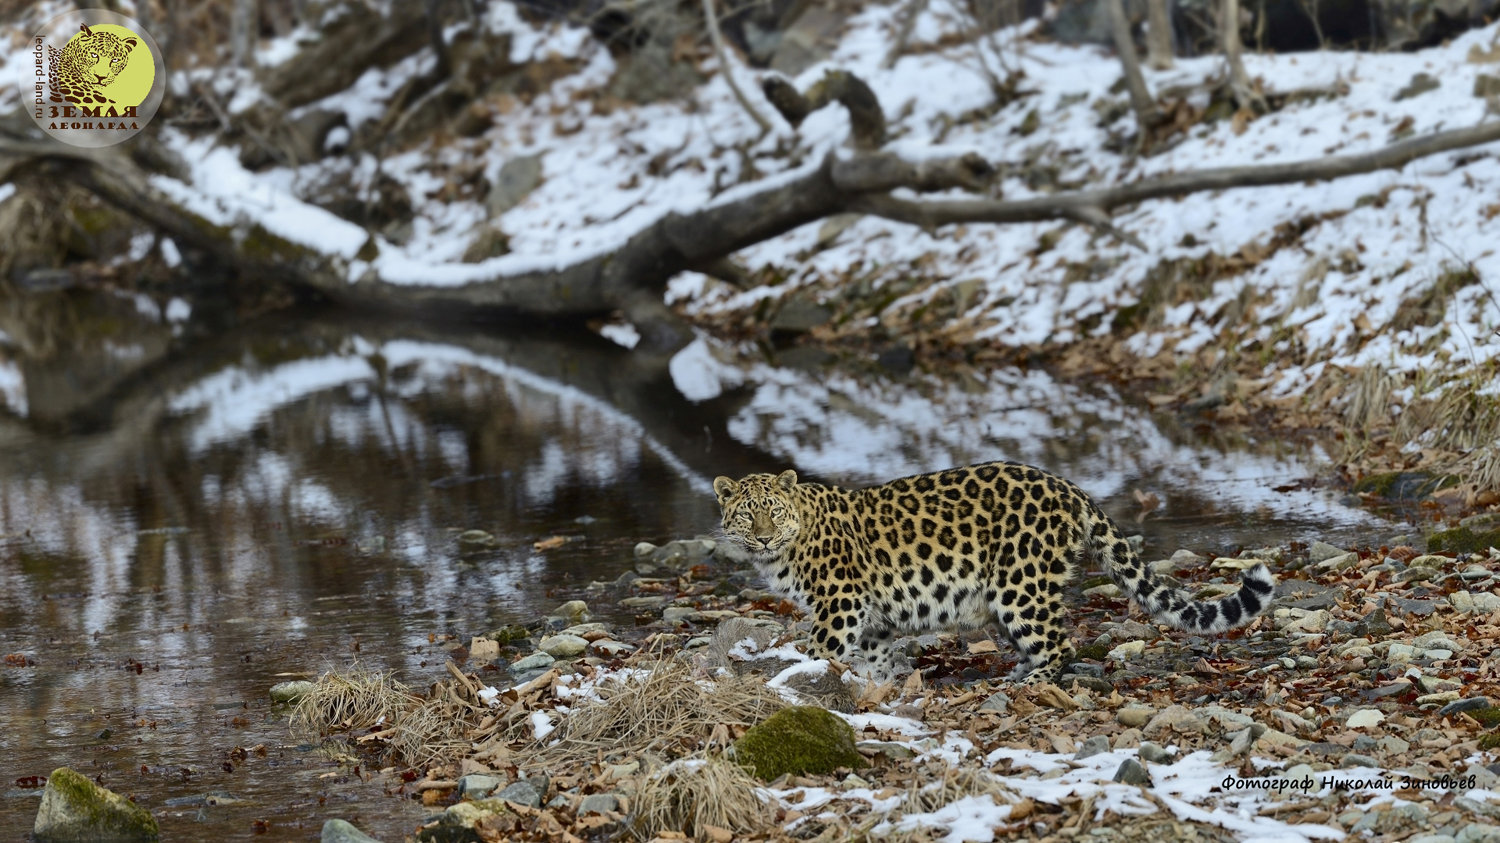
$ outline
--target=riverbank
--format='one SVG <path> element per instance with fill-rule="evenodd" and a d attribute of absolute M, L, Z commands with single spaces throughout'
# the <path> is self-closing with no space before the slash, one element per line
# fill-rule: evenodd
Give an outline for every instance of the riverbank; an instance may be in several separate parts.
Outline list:
<path fill-rule="evenodd" d="M 1500 680 L 1491 651 L 1500 628 L 1495 552 L 1428 554 L 1393 536 L 1388 547 L 1348 551 L 1319 542 L 1208 559 L 1182 549 L 1151 564 L 1205 594 L 1230 589 L 1239 569 L 1266 560 L 1281 578 L 1272 610 L 1242 631 L 1203 637 L 1163 632 L 1138 620 L 1103 577 L 1085 577 L 1074 587 L 1070 617 L 1081 658 L 1057 684 L 1024 689 L 997 682 L 1015 660 L 985 634 L 926 636 L 907 645 L 918 671 L 899 683 L 876 686 L 851 678 L 846 666 L 809 660 L 787 645 L 805 631 L 805 621 L 697 540 L 637 549 L 637 571 L 587 589 L 593 600 L 630 608 L 638 626 L 620 629 L 588 620 L 586 604 L 574 600 L 534 627 L 472 637 L 413 712 L 436 706 L 455 714 L 444 737 L 414 743 L 404 728 L 432 729 L 426 715 L 359 723 L 338 714 L 351 753 L 434 753 L 402 787 L 434 812 L 418 840 L 472 831 L 474 839 L 589 839 L 626 829 L 643 839 L 945 839 L 997 839 L 1011 833 L 1049 840 L 1159 833 L 1183 840 L 1265 835 L 1287 840 L 1335 839 L 1347 833 L 1437 834 L 1471 842 L 1500 836 Z M 748 735 L 773 712 L 795 704 L 830 710 L 858 754 L 823 763 L 812 756 L 758 778 L 738 766 L 757 756 Z M 820 732 L 787 740 L 818 743 Z"/>

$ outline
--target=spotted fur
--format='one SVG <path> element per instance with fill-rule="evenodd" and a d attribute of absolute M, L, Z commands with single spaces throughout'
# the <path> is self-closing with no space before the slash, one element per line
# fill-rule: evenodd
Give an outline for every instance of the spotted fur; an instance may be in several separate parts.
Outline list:
<path fill-rule="evenodd" d="M 890 676 L 894 656 L 890 644 L 897 633 L 997 625 L 1021 657 L 1010 679 L 1032 683 L 1056 678 L 1073 658 L 1062 589 L 1088 556 L 1101 563 L 1112 580 L 1156 621 L 1194 632 L 1217 632 L 1246 624 L 1267 606 L 1275 581 L 1263 564 L 1246 571 L 1236 593 L 1203 601 L 1165 583 L 1136 555 L 1117 527 L 1079 487 L 1038 468 L 1009 462 L 992 462 L 899 479 L 856 491 L 798 481 L 794 471 L 715 479 L 724 537 L 744 552 L 775 589 L 802 602 L 813 619 L 811 650 L 815 656 L 845 658 L 858 649 L 876 676 Z"/>
<path fill-rule="evenodd" d="M 138 42 L 136 38 L 121 38 L 114 34 L 102 31 L 92 31 L 85 23 L 81 28 L 82 34 L 73 38 L 61 51 L 49 46 L 49 80 L 51 89 L 50 98 L 53 102 L 66 102 L 82 106 L 91 106 L 115 103 L 102 90 L 110 85 L 127 66 L 130 54 Z"/>

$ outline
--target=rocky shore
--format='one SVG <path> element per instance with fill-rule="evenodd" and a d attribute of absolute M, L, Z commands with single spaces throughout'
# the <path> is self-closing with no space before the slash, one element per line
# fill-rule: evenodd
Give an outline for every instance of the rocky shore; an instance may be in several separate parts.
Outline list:
<path fill-rule="evenodd" d="M 1266 560 L 1281 579 L 1272 609 L 1246 629 L 1213 638 L 1165 632 L 1140 620 L 1104 579 L 1085 576 L 1075 585 L 1073 618 L 1080 659 L 1058 684 L 1025 689 L 1000 682 L 1014 659 L 984 632 L 912 638 L 905 649 L 917 670 L 900 685 L 865 683 L 840 664 L 809 660 L 791 646 L 807 626 L 793 606 L 767 593 L 704 538 L 637 547 L 634 569 L 612 582 L 598 582 L 539 622 L 478 635 L 454 650 L 448 678 L 427 699 L 447 698 L 459 740 L 433 739 L 419 777 L 400 785 L 434 811 L 415 836 L 420 840 L 584 840 L 627 830 L 640 839 L 847 839 L 851 836 L 975 839 L 1021 834 L 1039 839 L 1118 838 L 1160 833 L 1183 839 L 1272 835 L 1282 839 L 1321 839 L 1352 832 L 1431 842 L 1500 840 L 1500 683 L 1494 656 L 1500 634 L 1500 549 L 1424 552 L 1407 536 L 1375 548 L 1342 548 L 1322 543 L 1261 548 L 1211 560 L 1183 550 L 1151 564 L 1204 594 L 1231 589 L 1240 569 Z M 395 726 L 367 724 L 346 733 L 363 751 L 410 757 L 418 745 L 398 734 L 421 717 L 396 717 Z M 591 606 L 623 609 L 634 624 L 592 621 Z M 1481 516 L 1465 528 L 1480 534 L 1497 526 Z M 323 839 L 351 839 L 343 827 L 331 825 Z"/>

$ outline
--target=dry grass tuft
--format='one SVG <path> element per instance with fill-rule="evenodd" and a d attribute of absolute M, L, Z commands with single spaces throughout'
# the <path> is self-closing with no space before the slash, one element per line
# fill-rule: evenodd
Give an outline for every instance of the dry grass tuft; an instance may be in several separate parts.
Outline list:
<path fill-rule="evenodd" d="M 420 700 L 407 686 L 394 680 L 392 673 L 353 668 L 347 671 L 329 671 L 320 676 L 313 689 L 298 702 L 291 715 L 289 725 L 291 733 L 301 739 L 313 741 L 333 733 L 395 723 L 401 716 L 418 705 Z"/>
<path fill-rule="evenodd" d="M 579 703 L 549 738 L 558 740 L 537 755 L 534 765 L 547 766 L 594 758 L 601 753 L 637 757 L 652 753 L 674 758 L 698 749 L 717 726 L 751 726 L 787 706 L 780 696 L 756 676 L 712 678 L 680 657 L 659 660 L 642 676 L 602 683 L 596 690 L 599 699 Z"/>
<path fill-rule="evenodd" d="M 955 801 L 971 796 L 989 796 L 998 804 L 1014 803 L 1018 798 L 999 778 L 982 769 L 952 767 L 945 764 L 931 764 L 918 776 L 914 777 L 901 805 L 895 810 L 897 814 L 934 812 Z"/>
<path fill-rule="evenodd" d="M 642 782 L 636 796 L 630 829 L 638 839 L 651 839 L 663 831 L 680 831 L 695 839 L 707 839 L 709 826 L 732 831 L 736 837 L 747 836 L 768 828 L 773 819 L 773 813 L 757 794 L 758 783 L 741 767 L 716 755 L 706 757 L 678 760 L 657 771 Z"/>
<path fill-rule="evenodd" d="M 432 697 L 399 716 L 390 742 L 391 747 L 408 765 L 421 766 L 443 757 L 457 757 L 472 746 L 466 738 L 471 728 L 466 712 L 442 697 Z"/>

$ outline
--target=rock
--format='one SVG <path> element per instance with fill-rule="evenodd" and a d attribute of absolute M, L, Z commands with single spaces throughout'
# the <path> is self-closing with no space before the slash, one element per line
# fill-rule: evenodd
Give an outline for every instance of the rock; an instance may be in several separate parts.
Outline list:
<path fill-rule="evenodd" d="M 525 673 L 550 667 L 557 660 L 552 656 L 544 652 L 538 652 L 518 660 L 508 667 L 508 672 L 515 676 Z"/>
<path fill-rule="evenodd" d="M 993 711 L 1003 714 L 1007 711 L 1011 703 L 1012 699 L 1003 692 L 996 692 L 990 696 L 979 706 L 979 710 L 984 711 Z"/>
<path fill-rule="evenodd" d="M 1322 541 L 1314 541 L 1308 549 L 1307 553 L 1309 561 L 1313 563 L 1318 563 L 1333 558 L 1344 555 L 1345 551 L 1342 549 Z"/>
<path fill-rule="evenodd" d="M 350 823 L 344 820 L 335 818 L 327 820 L 322 827 L 320 837 L 320 843 L 380 843 L 376 839 L 366 834 Z"/>
<path fill-rule="evenodd" d="M 563 618 L 573 625 L 587 622 L 591 616 L 587 604 L 581 600 L 572 600 L 564 603 L 555 608 L 551 613 L 554 616 Z"/>
<path fill-rule="evenodd" d="M 1336 598 L 1344 589 L 1324 585 L 1311 581 L 1287 579 L 1277 583 L 1274 593 L 1277 606 L 1281 608 L 1298 609 L 1310 611 L 1331 608 L 1336 602 Z"/>
<path fill-rule="evenodd" d="M 665 623 L 672 624 L 676 624 L 688 621 L 690 617 L 698 611 L 694 607 L 671 606 L 663 610 L 662 618 Z"/>
<path fill-rule="evenodd" d="M 590 648 L 599 655 L 605 658 L 623 658 L 637 649 L 632 645 L 610 639 L 601 639 L 591 643 Z"/>
<path fill-rule="evenodd" d="M 1438 79 L 1430 74 L 1424 72 L 1420 72 L 1413 75 L 1407 85 L 1402 88 L 1396 93 L 1394 100 L 1399 101 L 1411 98 L 1436 89 L 1440 87 L 1440 83 Z"/>
<path fill-rule="evenodd" d="M 1151 737 L 1169 731 L 1188 733 L 1202 733 L 1207 726 L 1204 720 L 1181 705 L 1172 705 L 1155 715 L 1142 729 L 1143 736 Z"/>
<path fill-rule="evenodd" d="M 1345 725 L 1349 728 L 1373 728 L 1385 720 L 1385 714 L 1375 709 L 1362 709 L 1351 714 L 1347 719 Z"/>
<path fill-rule="evenodd" d="M 481 546 L 495 546 L 495 539 L 489 532 L 477 529 L 472 529 L 460 533 L 457 540 L 462 544 Z"/>
<path fill-rule="evenodd" d="M 1123 593 L 1119 586 L 1112 583 L 1105 583 L 1082 590 L 1082 594 L 1086 597 L 1099 596 L 1110 598 L 1117 598 L 1121 597 Z"/>
<path fill-rule="evenodd" d="M 1378 606 L 1359 621 L 1357 632 L 1360 636 L 1371 636 L 1378 637 L 1387 635 L 1392 631 L 1383 606 Z"/>
<path fill-rule="evenodd" d="M 1144 641 L 1132 640 L 1121 644 L 1111 649 L 1106 655 L 1106 659 L 1123 662 L 1143 654 L 1146 645 Z"/>
<path fill-rule="evenodd" d="M 313 691 L 315 683 L 304 680 L 294 680 L 274 684 L 269 691 L 270 697 L 273 705 L 289 705 L 297 702 L 304 696 Z"/>
<path fill-rule="evenodd" d="M 898 742 L 871 740 L 862 740 L 857 742 L 857 748 L 864 753 L 878 755 L 892 761 L 907 760 L 916 757 L 916 750 L 907 744 Z"/>
<path fill-rule="evenodd" d="M 1114 782 L 1148 787 L 1152 785 L 1152 780 L 1147 770 L 1138 760 L 1126 758 L 1119 766 L 1113 777 Z"/>
<path fill-rule="evenodd" d="M 1342 570 L 1356 565 L 1359 561 L 1359 557 L 1357 553 L 1353 552 L 1346 552 L 1319 562 L 1315 567 L 1320 570 Z"/>
<path fill-rule="evenodd" d="M 1074 760 L 1080 760 L 1110 751 L 1109 737 L 1103 735 L 1095 735 L 1086 739 L 1079 747 L 1074 756 Z"/>
<path fill-rule="evenodd" d="M 1116 720 L 1122 725 L 1129 727 L 1140 728 L 1145 726 L 1156 713 L 1154 709 L 1148 707 L 1131 706 L 1120 709 L 1116 714 Z"/>
<path fill-rule="evenodd" d="M 1138 755 L 1140 759 L 1149 763 L 1166 763 L 1171 760 L 1172 755 L 1159 745 L 1152 742 L 1143 742 L 1138 749 Z"/>
<path fill-rule="evenodd" d="M 1399 664 L 1405 664 L 1416 658 L 1420 651 L 1413 646 L 1401 643 L 1392 643 L 1387 647 L 1385 655 L 1387 660 Z"/>
<path fill-rule="evenodd" d="M 485 198 L 485 208 L 489 218 L 498 217 L 520 204 L 526 197 L 541 184 L 543 177 L 542 159 L 540 155 L 523 155 L 508 160 L 501 166 L 494 183 Z"/>
<path fill-rule="evenodd" d="M 1378 769 L 1382 768 L 1379 761 L 1374 758 L 1364 755 L 1351 752 L 1346 754 L 1340 759 L 1339 768 L 1365 767 L 1369 768 Z"/>
<path fill-rule="evenodd" d="M 622 608 L 636 610 L 634 609 L 653 610 L 664 605 L 672 599 L 663 595 L 655 596 L 639 596 L 624 598 L 618 601 L 618 605 Z"/>
<path fill-rule="evenodd" d="M 481 839 L 471 831 L 482 819 L 509 811 L 504 801 L 497 797 L 476 801 L 463 801 L 449 807 L 438 817 L 435 823 L 429 823 L 417 832 L 416 839 L 421 843 L 449 843 L 453 841 L 477 841 Z M 462 828 L 467 832 L 455 832 Z"/>
<path fill-rule="evenodd" d="M 774 331 L 793 333 L 804 333 L 829 321 L 834 315 L 833 310 L 808 298 L 804 295 L 792 295 L 784 300 L 777 314 L 770 322 L 770 328 Z"/>
<path fill-rule="evenodd" d="M 494 795 L 496 799 L 512 802 L 530 807 L 540 807 L 543 803 L 548 783 L 545 777 L 534 777 L 515 781 Z"/>
<path fill-rule="evenodd" d="M 1448 595 L 1448 599 L 1453 608 L 1461 614 L 1480 613 L 1490 613 L 1500 608 L 1500 596 L 1490 592 L 1477 592 L 1457 591 Z"/>
<path fill-rule="evenodd" d="M 1474 96 L 1480 98 L 1487 98 L 1500 95 L 1500 76 L 1485 74 L 1476 74 L 1472 91 Z"/>
<path fill-rule="evenodd" d="M 466 797 L 472 800 L 485 798 L 493 794 L 504 783 L 502 779 L 491 775 L 475 773 L 463 776 L 458 781 L 458 794 L 462 797 Z"/>
<path fill-rule="evenodd" d="M 158 824 L 150 812 L 67 767 L 61 767 L 52 772 L 44 789 L 33 827 L 33 835 L 41 840 L 116 841 L 156 841 L 160 836 Z"/>
<path fill-rule="evenodd" d="M 657 549 L 657 545 L 643 541 L 636 544 L 633 551 L 635 558 L 640 559 L 650 557 Z"/>
<path fill-rule="evenodd" d="M 793 692 L 805 703 L 833 711 L 852 714 L 857 704 L 845 683 L 830 668 L 814 674 L 794 665 L 771 681 L 772 686 L 784 687 Z M 791 673 L 783 679 L 784 673 Z"/>
<path fill-rule="evenodd" d="M 612 793 L 597 793 L 585 796 L 580 803 L 577 810 L 577 815 L 582 816 L 593 813 L 606 813 L 618 811 L 620 804 L 618 796 Z"/>
<path fill-rule="evenodd" d="M 588 648 L 589 642 L 580 636 L 568 634 L 559 634 L 543 639 L 539 645 L 539 650 L 556 659 L 572 658 L 582 654 Z"/>
<path fill-rule="evenodd" d="M 1430 600 L 1396 597 L 1390 599 L 1401 612 L 1414 615 L 1418 617 L 1425 617 L 1432 614 L 1436 610 L 1438 603 L 1434 600 Z"/>
<path fill-rule="evenodd" d="M 828 711 L 810 706 L 792 706 L 778 712 L 750 729 L 733 745 L 735 760 L 764 781 L 773 780 L 784 774 L 823 775 L 842 767 L 858 769 L 868 765 L 857 750 L 854 733 L 848 723 Z"/>
<path fill-rule="evenodd" d="M 1290 633 L 1298 632 L 1321 633 L 1325 631 L 1331 616 L 1326 609 L 1309 610 L 1289 609 L 1277 609 L 1274 614 L 1276 624 L 1282 631 Z"/>
<path fill-rule="evenodd" d="M 1107 695 L 1115 690 L 1113 685 L 1108 681 L 1096 676 L 1086 674 L 1066 673 L 1058 679 L 1058 686 L 1071 691 L 1077 687 L 1081 687 L 1098 693 Z"/>
<path fill-rule="evenodd" d="M 1464 712 L 1472 711 L 1491 707 L 1491 702 L 1486 696 L 1477 696 L 1449 702 L 1437 712 L 1439 717 L 1445 717 Z"/>

